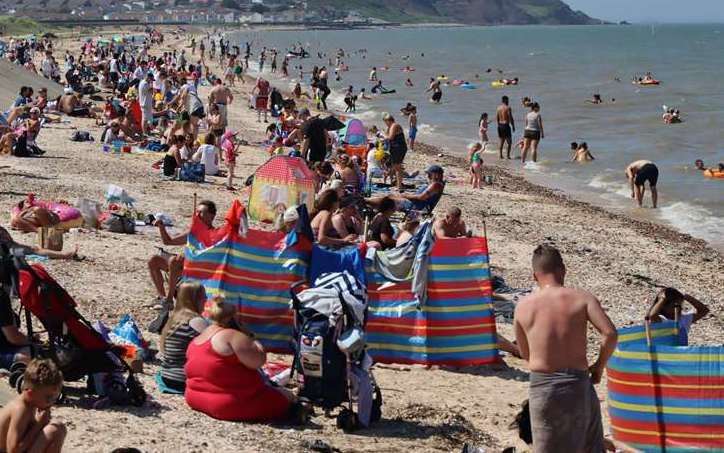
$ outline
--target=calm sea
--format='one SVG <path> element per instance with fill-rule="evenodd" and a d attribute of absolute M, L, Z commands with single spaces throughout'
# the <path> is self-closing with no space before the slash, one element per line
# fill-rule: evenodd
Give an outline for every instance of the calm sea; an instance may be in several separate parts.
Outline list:
<path fill-rule="evenodd" d="M 332 82 L 331 108 L 342 109 L 342 91 L 348 86 L 371 88 L 367 79 L 371 66 L 390 68 L 377 71 L 385 86 L 398 92 L 358 104 L 358 118 L 381 126 L 380 111 L 396 112 L 409 101 L 417 105 L 420 127 L 419 140 L 441 146 L 449 153 L 464 153 L 466 144 L 477 139 L 477 121 L 483 111 L 493 115 L 502 94 L 509 95 L 517 123 L 522 126 L 525 111 L 519 101 L 525 95 L 540 103 L 547 138 L 541 142 L 539 164 L 505 163 L 536 182 L 564 190 L 573 196 L 629 215 L 667 223 L 682 231 L 707 240 L 720 249 L 724 248 L 724 180 L 706 179 L 692 167 L 697 157 L 712 165 L 724 160 L 724 25 L 649 25 L 645 26 L 554 27 L 484 27 L 325 31 L 275 31 L 239 33 L 233 39 L 253 42 L 254 62 L 261 46 L 285 49 L 300 41 L 311 51 L 313 58 L 292 61 L 292 68 L 303 64 L 306 81 L 313 66 L 328 63 L 315 57 L 318 50 L 332 57 L 339 47 L 348 52 L 366 48 L 366 58 L 354 53 L 343 60 L 351 69 L 343 73 L 341 82 Z M 658 211 L 633 209 L 623 171 L 628 163 L 637 159 L 651 159 L 660 168 Z M 430 77 L 441 75 L 472 82 L 478 89 L 470 90 L 452 86 L 445 87 L 442 105 L 430 104 L 425 90 Z M 596 161 L 585 165 L 568 163 L 570 141 L 587 141 Z M 663 82 L 659 87 L 638 87 L 630 83 L 631 76 L 649 71 Z M 666 126 L 661 122 L 662 105 L 680 108 L 684 123 Z M 497 89 L 490 87 L 500 68 L 508 78 L 520 77 L 520 86 Z M 584 101 L 599 92 L 607 103 L 593 106 Z M 497 152 L 487 154 L 486 163 L 498 163 Z M 417 69 L 409 74 L 400 70 L 408 65 Z M 403 84 L 408 76 L 416 86 L 409 88 Z M 491 127 L 491 140 L 497 140 L 496 131 Z M 289 70 L 296 81 L 299 70 Z"/>

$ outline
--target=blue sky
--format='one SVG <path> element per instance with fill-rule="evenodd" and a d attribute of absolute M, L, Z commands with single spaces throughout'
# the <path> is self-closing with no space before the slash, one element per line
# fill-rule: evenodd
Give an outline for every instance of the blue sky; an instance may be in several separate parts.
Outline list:
<path fill-rule="evenodd" d="M 579 9 L 593 17 L 612 21 L 627 20 L 631 22 L 724 22 L 724 0 L 689 0 L 685 1 L 679 0 L 565 0 L 574 10 Z"/>

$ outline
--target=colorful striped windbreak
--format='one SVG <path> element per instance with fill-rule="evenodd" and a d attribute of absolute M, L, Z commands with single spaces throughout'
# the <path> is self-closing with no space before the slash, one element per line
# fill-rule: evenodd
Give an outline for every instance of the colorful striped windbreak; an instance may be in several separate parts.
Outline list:
<path fill-rule="evenodd" d="M 487 242 L 485 238 L 462 238 L 458 239 L 437 239 L 432 249 L 428 271 L 428 300 L 419 308 L 410 290 L 410 283 L 392 283 L 385 280 L 380 274 L 368 272 L 369 316 L 367 327 L 367 336 L 370 352 L 376 361 L 387 363 L 415 363 L 455 365 L 459 366 L 491 363 L 497 358 L 495 321 L 492 306 L 490 274 L 488 263 Z"/>
<path fill-rule="evenodd" d="M 677 452 L 724 451 L 724 346 L 674 346 L 677 334 L 676 325 L 672 322 L 652 324 L 652 346 L 648 347 L 643 326 L 619 329 L 620 342 L 608 365 L 607 374 L 609 412 L 614 438 L 638 450 L 649 452 Z"/>
<path fill-rule="evenodd" d="M 438 240 L 433 248 L 428 276 L 428 301 L 418 310 L 408 284 L 384 282 L 378 274 L 368 274 L 370 302 L 367 329 L 368 342 L 373 356 L 379 362 L 452 365 L 486 364 L 494 361 L 496 354 L 496 340 L 487 255 L 487 244 L 484 238 Z M 257 336 L 269 351 L 290 352 L 292 316 L 289 306 L 289 288 L 291 284 L 305 278 L 311 254 L 309 244 L 304 241 L 291 247 L 285 247 L 286 239 L 282 234 L 251 230 L 243 237 L 238 233 L 239 217 L 244 210 L 237 201 L 228 213 L 226 226 L 211 231 L 200 222 L 194 221 L 185 254 L 184 277 L 202 281 L 209 295 L 219 294 L 238 306 L 244 322 Z"/>

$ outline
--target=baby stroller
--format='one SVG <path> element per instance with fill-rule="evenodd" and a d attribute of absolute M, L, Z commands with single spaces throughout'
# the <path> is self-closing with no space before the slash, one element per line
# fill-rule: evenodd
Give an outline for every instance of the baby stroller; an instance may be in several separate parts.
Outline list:
<path fill-rule="evenodd" d="M 19 298 L 21 306 L 20 312 L 24 314 L 27 337 L 34 340 L 30 346 L 31 356 L 52 359 L 63 373 L 65 381 L 77 381 L 88 376 L 87 384 L 90 393 L 95 393 L 96 387 L 94 377 L 105 376 L 104 391 L 111 401 L 117 404 L 132 404 L 140 407 L 146 401 L 146 393 L 135 377 L 129 365 L 122 358 L 123 350 L 107 342 L 76 309 L 77 305 L 70 295 L 39 265 L 29 265 L 20 253 L 13 253 L 9 260 L 8 248 L 0 246 L 0 260 L 4 265 L 0 266 L 10 277 L 12 292 Z M 26 364 L 16 361 L 11 367 L 10 384 L 21 392 Z M 36 343 L 35 334 L 32 322 L 32 316 L 36 317 L 45 329 L 48 339 L 46 343 Z M 127 371 L 128 377 L 123 378 Z"/>
<path fill-rule="evenodd" d="M 304 282 L 297 283 L 291 287 L 292 307 L 294 314 L 294 337 L 293 341 L 294 357 L 293 370 L 299 373 L 300 392 L 299 396 L 324 409 L 328 417 L 336 407 L 343 407 L 337 416 L 337 426 L 347 432 L 353 431 L 361 426 L 365 427 L 381 419 L 382 394 L 371 372 L 372 360 L 366 351 L 364 336 L 367 304 L 366 290 L 348 271 L 323 274 L 313 283 L 315 287 L 295 293 Z M 354 411 L 356 401 L 358 412 Z"/>

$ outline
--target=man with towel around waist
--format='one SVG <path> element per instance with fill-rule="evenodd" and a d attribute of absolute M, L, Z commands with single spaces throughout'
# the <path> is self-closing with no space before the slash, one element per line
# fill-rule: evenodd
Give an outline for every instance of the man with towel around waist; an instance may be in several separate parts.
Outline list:
<path fill-rule="evenodd" d="M 540 245 L 534 250 L 532 259 L 533 275 L 540 289 L 519 302 L 515 310 L 515 335 L 522 357 L 528 361 L 530 370 L 529 400 L 534 453 L 575 453 L 604 451 L 603 432 L 599 401 L 593 385 L 599 383 L 607 362 L 613 352 L 617 342 L 617 334 L 614 326 L 595 297 L 587 291 L 564 287 L 566 269 L 559 251 L 552 246 Z M 587 359 L 587 328 L 589 320 L 602 336 L 602 342 L 597 360 L 589 367 Z"/>

